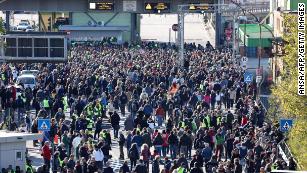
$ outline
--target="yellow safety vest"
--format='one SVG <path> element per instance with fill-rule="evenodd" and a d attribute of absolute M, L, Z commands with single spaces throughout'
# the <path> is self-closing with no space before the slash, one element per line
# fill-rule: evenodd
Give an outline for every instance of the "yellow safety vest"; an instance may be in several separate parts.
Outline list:
<path fill-rule="evenodd" d="M 140 128 L 135 129 L 138 131 L 136 132 L 140 132 L 141 134 L 141 132 Z"/>
<path fill-rule="evenodd" d="M 87 129 L 92 129 L 93 127 L 93 123 L 91 119 L 87 118 L 87 123 L 88 121 L 87 125 Z"/>
<path fill-rule="evenodd" d="M 273 163 L 275 164 L 272 164 L 271 169 L 271 171 L 277 170 L 277 164 Z"/>
<path fill-rule="evenodd" d="M 29 168 L 31 172 L 32 173 L 33 173 L 33 170 L 32 166 L 28 166 L 26 163 L 25 168 L 26 172 Z"/>
<path fill-rule="evenodd" d="M 96 116 L 100 114 L 101 112 L 101 108 L 102 110 L 101 106 L 102 107 L 99 103 L 98 108 L 96 105 L 94 108 L 94 115 L 96 115 Z"/>
<path fill-rule="evenodd" d="M 49 100 L 45 99 L 44 101 L 43 99 L 43 104 L 44 108 L 49 108 Z"/>
<path fill-rule="evenodd" d="M 66 96 L 64 97 L 63 97 L 64 111 L 65 113 L 67 111 L 68 105 L 67 96 Z"/>
<path fill-rule="evenodd" d="M 63 167 L 64 161 L 65 160 L 61 160 L 58 156 L 58 160 L 60 164 L 60 167 Z"/>
<path fill-rule="evenodd" d="M 200 88 L 202 92 L 204 87 L 203 84 L 200 84 Z"/>
<path fill-rule="evenodd" d="M 101 136 L 104 140 L 106 138 L 106 134 L 103 132 L 102 131 Z"/>
<path fill-rule="evenodd" d="M 3 73 L 1 77 L 3 81 L 6 79 L 4 74 Z"/>
<path fill-rule="evenodd" d="M 87 116 L 91 118 L 93 115 L 93 109 L 88 106 L 87 109 Z"/>
<path fill-rule="evenodd" d="M 207 127 L 208 124 L 208 128 L 211 127 L 210 118 L 211 117 L 207 116 L 203 119 L 203 127 Z M 207 121 L 207 124 L 204 122 Z"/>
<path fill-rule="evenodd" d="M 222 120 L 221 116 L 218 116 L 217 119 L 217 125 L 220 125 L 221 123 L 221 118 Z"/>
<path fill-rule="evenodd" d="M 185 172 L 185 168 L 184 168 L 180 166 L 177 171 L 177 173 L 184 173 Z"/>
<path fill-rule="evenodd" d="M 186 127 L 185 122 L 182 121 L 180 122 L 181 126 L 179 127 L 185 128 Z"/>

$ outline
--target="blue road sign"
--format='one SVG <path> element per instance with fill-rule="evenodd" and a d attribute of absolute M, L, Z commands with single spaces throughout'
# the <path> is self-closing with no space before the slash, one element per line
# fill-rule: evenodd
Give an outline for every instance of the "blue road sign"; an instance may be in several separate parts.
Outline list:
<path fill-rule="evenodd" d="M 253 80 L 253 74 L 249 72 L 245 72 L 244 75 L 244 82 L 249 83 L 251 83 Z"/>
<path fill-rule="evenodd" d="M 51 127 L 50 119 L 38 119 L 38 130 L 41 131 L 50 131 L 50 125 Z"/>
<path fill-rule="evenodd" d="M 283 132 L 287 132 L 292 128 L 293 124 L 293 120 L 291 119 L 280 119 L 280 130 Z"/>

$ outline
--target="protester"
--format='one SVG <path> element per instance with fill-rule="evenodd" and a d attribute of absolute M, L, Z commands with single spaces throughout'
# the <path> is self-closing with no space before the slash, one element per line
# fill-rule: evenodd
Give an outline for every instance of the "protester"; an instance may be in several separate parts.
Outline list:
<path fill-rule="evenodd" d="M 141 173 L 152 171 L 159 173 L 163 164 L 163 171 L 169 173 L 176 171 L 180 173 L 187 172 L 211 172 L 215 170 L 222 172 L 259 172 L 264 170 L 281 169 L 286 169 L 277 152 L 277 145 L 283 138 L 283 134 L 272 124 L 265 122 L 265 112 L 260 102 L 256 99 L 257 91 L 256 82 L 246 83 L 243 78 L 244 71 L 232 56 L 232 52 L 228 49 L 214 49 L 209 42 L 204 49 L 201 45 L 185 44 L 186 56 L 184 69 L 177 66 L 178 54 L 175 46 L 161 43 L 150 42 L 137 44 L 114 45 L 107 42 L 98 43 L 94 42 L 83 44 L 76 44 L 71 47 L 68 63 L 59 64 L 32 64 L 31 68 L 39 70 L 36 87 L 32 90 L 25 87 L 25 101 L 20 97 L 14 96 L 13 72 L 8 64 L 2 64 L 1 69 L 3 86 L 0 91 L 1 101 L 5 116 L 3 118 L 7 123 L 10 118 L 18 126 L 22 125 L 16 120 L 24 118 L 27 129 L 34 133 L 38 133 L 37 118 L 51 118 L 51 130 L 44 133 L 42 152 L 44 164 L 39 168 L 39 172 L 46 172 L 50 167 L 51 156 L 60 158 L 57 163 L 51 166 L 59 167 L 62 171 L 89 172 L 101 171 L 106 172 L 113 172 L 111 161 L 119 158 L 114 158 L 113 147 L 115 137 L 119 147 L 119 157 L 124 163 L 120 170 L 124 173 L 133 171 Z M 50 143 L 56 142 L 56 138 L 60 140 L 59 147 L 54 147 L 56 153 L 51 153 Z M 14 64 L 17 73 L 26 68 L 24 64 Z M 23 116 L 25 110 L 36 110 L 36 114 Z M 297 165 L 290 158 L 289 169 L 294 170 Z M 130 165 L 130 170 L 124 156 L 125 149 Z M 17 102 L 18 108 L 13 107 Z M 108 132 L 113 129 L 113 133 Z M 11 88 L 7 89 L 8 84 Z"/>

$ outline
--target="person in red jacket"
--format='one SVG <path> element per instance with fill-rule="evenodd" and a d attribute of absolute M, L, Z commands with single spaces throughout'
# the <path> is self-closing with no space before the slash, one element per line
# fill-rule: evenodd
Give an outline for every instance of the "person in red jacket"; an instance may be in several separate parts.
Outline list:
<path fill-rule="evenodd" d="M 47 141 L 43 144 L 45 145 L 42 147 L 42 152 L 41 156 L 42 155 L 44 160 L 44 164 L 47 165 L 48 169 L 50 169 L 50 164 L 51 156 L 52 152 L 51 154 L 50 144 L 49 141 Z"/>
<path fill-rule="evenodd" d="M 243 117 L 241 123 L 242 128 L 243 127 L 248 123 L 248 119 L 246 115 L 243 115 Z"/>
<path fill-rule="evenodd" d="M 156 117 L 158 124 L 159 127 L 162 126 L 162 123 L 165 116 L 165 111 L 161 105 L 159 105 L 158 108 L 157 107 L 155 114 L 156 112 Z"/>

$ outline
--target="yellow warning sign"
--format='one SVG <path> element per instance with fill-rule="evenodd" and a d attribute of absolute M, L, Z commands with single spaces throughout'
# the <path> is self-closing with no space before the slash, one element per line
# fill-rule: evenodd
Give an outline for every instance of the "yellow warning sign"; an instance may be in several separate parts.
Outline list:
<path fill-rule="evenodd" d="M 145 8 L 147 10 L 152 10 L 152 8 L 150 4 L 148 3 Z"/>
<path fill-rule="evenodd" d="M 195 10 L 196 9 L 194 5 L 192 3 L 189 8 L 189 10 Z"/>
<path fill-rule="evenodd" d="M 189 9 L 190 10 L 208 10 L 209 9 L 209 5 L 207 4 L 190 4 Z"/>
<path fill-rule="evenodd" d="M 159 3 L 154 7 L 158 10 L 163 10 L 168 9 L 168 8 L 167 4 L 163 3 Z"/>

